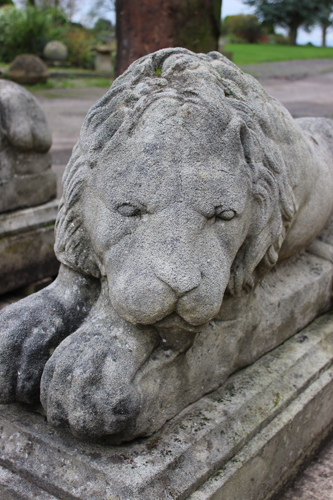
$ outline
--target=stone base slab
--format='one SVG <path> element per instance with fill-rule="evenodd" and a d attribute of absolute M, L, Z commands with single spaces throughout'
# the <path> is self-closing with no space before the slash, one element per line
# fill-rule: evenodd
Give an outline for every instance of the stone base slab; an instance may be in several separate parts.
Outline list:
<path fill-rule="evenodd" d="M 47 493 L 33 484 L 23 479 L 19 476 L 0 466 L 0 491 L 2 500 L 22 500 L 20 499 L 29 500 L 56 500 L 56 497 Z"/>
<path fill-rule="evenodd" d="M 288 481 L 304 458 L 315 449 L 333 425 L 333 314 L 329 313 L 318 318 L 306 328 L 250 366 L 233 375 L 219 388 L 188 407 L 152 436 L 119 446 L 77 440 L 65 431 L 58 431 L 49 426 L 38 408 L 28 409 L 18 405 L 0 405 L 0 466 L 0 491 L 5 499 L 31 499 L 31 491 L 23 492 L 21 486 L 26 482 L 37 491 L 40 499 L 97 500 L 184 500 L 268 500 Z M 8 481 L 10 473 L 15 480 L 11 491 Z"/>
<path fill-rule="evenodd" d="M 54 226 L 58 209 L 58 201 L 53 201 L 36 207 L 3 214 L 0 215 L 0 295 L 43 279 L 47 277 L 57 275 L 59 264 L 55 257 L 53 249 L 54 243 Z"/>

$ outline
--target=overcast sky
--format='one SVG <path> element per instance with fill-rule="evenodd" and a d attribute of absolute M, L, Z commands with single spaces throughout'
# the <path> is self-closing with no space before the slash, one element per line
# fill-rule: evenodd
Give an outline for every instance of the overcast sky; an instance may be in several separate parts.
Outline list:
<path fill-rule="evenodd" d="M 242 13 L 246 14 L 253 13 L 254 9 L 244 5 L 241 0 L 222 0 L 222 17 L 225 17 L 229 15 L 234 15 Z M 320 28 L 314 28 L 311 33 L 307 33 L 302 29 L 299 30 L 297 41 L 298 44 L 305 44 L 311 42 L 315 45 L 321 46 L 321 32 Z M 333 29 L 329 29 L 327 33 L 327 45 L 333 46 Z M 283 30 L 279 29 L 277 31 L 283 32 Z"/>

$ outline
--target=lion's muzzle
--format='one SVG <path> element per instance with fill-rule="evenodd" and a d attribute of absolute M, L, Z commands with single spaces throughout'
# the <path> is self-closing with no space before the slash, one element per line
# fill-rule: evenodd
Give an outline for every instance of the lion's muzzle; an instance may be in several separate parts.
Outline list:
<path fill-rule="evenodd" d="M 131 248 L 127 250 L 126 257 L 122 256 L 115 266 L 114 255 L 107 265 L 107 271 L 111 302 L 121 317 L 134 324 L 153 324 L 175 312 L 190 325 L 201 325 L 206 323 L 218 313 L 222 302 L 223 294 L 228 282 L 230 264 L 220 245 L 211 225 L 207 224 L 207 219 L 193 209 L 187 208 L 184 203 L 176 203 L 164 210 L 147 218 L 146 222 L 142 222 L 133 236 Z"/>

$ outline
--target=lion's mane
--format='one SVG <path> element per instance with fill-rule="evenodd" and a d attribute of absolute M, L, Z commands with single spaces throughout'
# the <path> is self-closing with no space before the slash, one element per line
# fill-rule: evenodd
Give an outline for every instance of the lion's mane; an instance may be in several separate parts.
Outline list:
<path fill-rule="evenodd" d="M 251 232 L 241 248 L 233 264 L 232 273 L 241 275 L 242 287 L 252 283 L 253 272 L 262 275 L 276 263 L 281 246 L 296 209 L 293 191 L 293 178 L 292 165 L 288 165 L 286 159 L 291 152 L 294 144 L 299 141 L 301 132 L 286 109 L 276 100 L 268 95 L 256 80 L 243 72 L 220 53 L 196 54 L 181 48 L 162 50 L 144 57 L 133 63 L 124 74 L 117 79 L 106 94 L 89 110 L 82 127 L 79 141 L 75 146 L 63 178 L 63 195 L 56 225 L 56 238 L 55 251 L 59 260 L 70 267 L 92 276 L 100 277 L 100 265 L 94 252 L 84 224 L 80 202 L 89 176 L 89 169 L 94 168 L 100 151 L 120 134 L 130 134 L 142 113 L 156 100 L 166 95 L 174 97 L 181 105 L 189 101 L 198 101 L 212 109 L 212 119 L 216 119 L 227 110 L 234 121 L 234 132 L 240 136 L 253 187 L 253 195 L 260 209 L 260 214 L 252 226 Z M 233 293 L 235 286 L 229 283 L 229 291 Z"/>

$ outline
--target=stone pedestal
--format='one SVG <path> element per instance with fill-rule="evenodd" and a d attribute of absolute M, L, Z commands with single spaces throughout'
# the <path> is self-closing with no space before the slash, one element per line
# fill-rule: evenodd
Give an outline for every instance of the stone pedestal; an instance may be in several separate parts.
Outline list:
<path fill-rule="evenodd" d="M 101 443 L 79 441 L 65 431 L 54 430 L 46 422 L 38 408 L 27 408 L 17 405 L 0 405 L 0 492 L 5 500 L 20 499 L 125 500 L 169 499 L 209 500 L 267 500 L 296 474 L 299 466 L 318 446 L 332 428 L 333 416 L 333 368 L 333 317 L 330 313 L 321 317 L 281 346 L 261 358 L 257 362 L 232 376 L 223 386 L 190 406 L 151 437 L 117 447 Z"/>
<path fill-rule="evenodd" d="M 113 73 L 113 68 L 111 62 L 111 56 L 115 49 L 114 43 L 113 45 L 102 45 L 95 47 L 96 54 L 95 63 L 95 70 L 100 73 L 111 74 Z"/>
<path fill-rule="evenodd" d="M 51 145 L 51 136 L 44 113 L 36 99 L 23 88 L 11 82 L 0 81 L 0 105 L 2 125 L 0 132 L 0 295 L 50 276 L 56 275 L 59 265 L 53 252 L 54 238 L 54 226 L 59 202 L 53 200 L 56 196 L 56 174 L 51 169 L 51 157 L 48 151 Z"/>
<path fill-rule="evenodd" d="M 10 291 L 50 276 L 55 276 L 58 270 L 59 264 L 55 257 L 53 249 L 54 243 L 54 226 L 58 209 L 58 200 L 34 207 L 0 215 L 0 294 L 6 293 Z"/>

